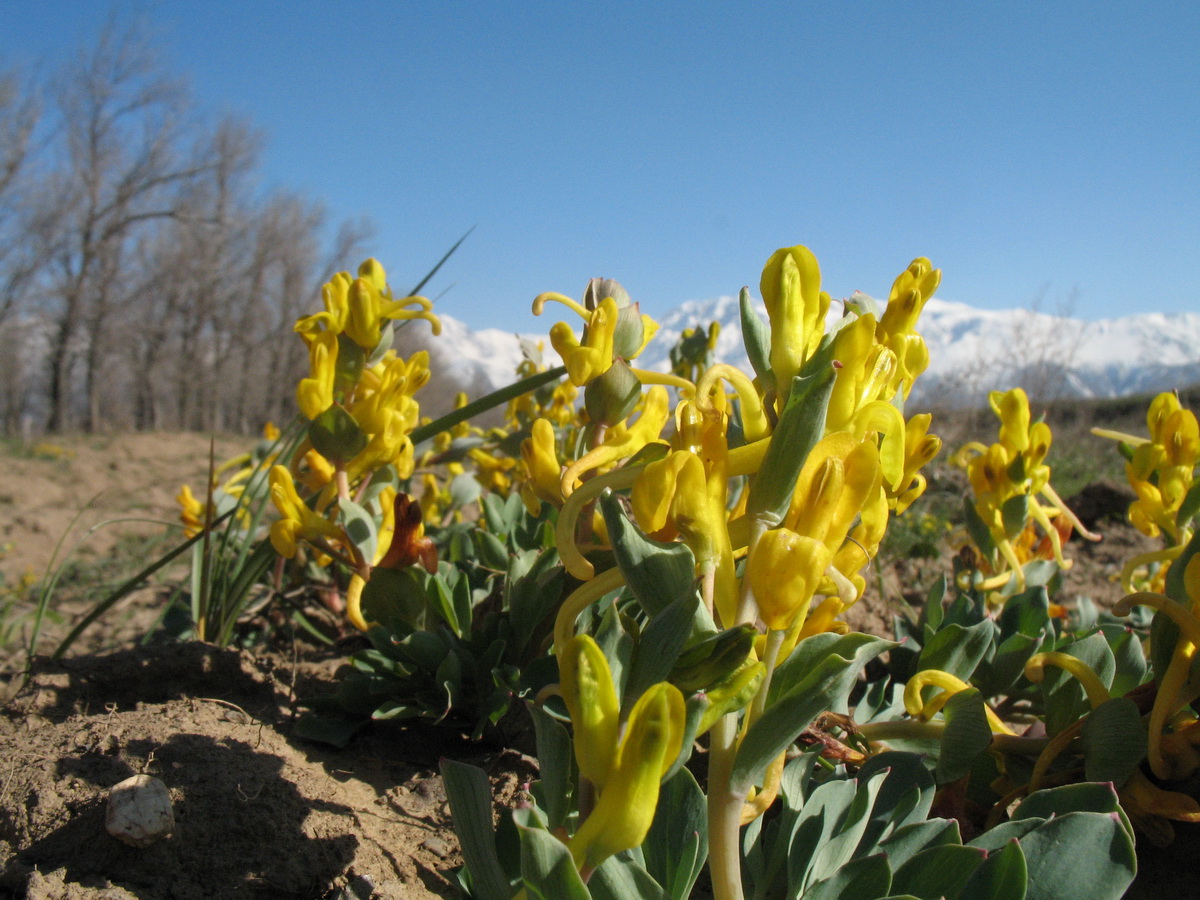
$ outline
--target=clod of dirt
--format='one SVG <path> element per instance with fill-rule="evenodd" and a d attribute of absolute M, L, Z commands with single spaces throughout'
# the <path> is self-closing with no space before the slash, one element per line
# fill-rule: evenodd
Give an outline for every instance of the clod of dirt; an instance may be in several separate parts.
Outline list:
<path fill-rule="evenodd" d="M 164 783 L 155 777 L 142 774 L 132 776 L 114 786 L 110 791 L 105 822 L 106 831 L 113 837 L 133 847 L 147 847 L 172 833 L 175 824 L 170 795 Z"/>

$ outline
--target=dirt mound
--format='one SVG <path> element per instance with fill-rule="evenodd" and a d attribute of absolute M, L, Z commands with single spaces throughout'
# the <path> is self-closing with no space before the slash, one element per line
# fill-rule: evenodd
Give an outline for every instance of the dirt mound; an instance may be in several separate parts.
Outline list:
<path fill-rule="evenodd" d="M 288 739 L 292 711 L 286 675 L 278 661 L 196 644 L 133 650 L 57 663 L 39 659 L 31 682 L 0 718 L 0 836 L 0 893 L 37 898 L 243 898 L 248 897 L 425 898 L 454 895 L 443 872 L 459 862 L 442 783 L 435 771 L 437 754 L 450 752 L 491 770 L 508 796 L 517 788 L 507 756 L 425 732 L 377 732 L 355 741 L 351 751 L 338 752 Z M 109 788 L 133 774 L 153 774 L 168 785 L 176 818 L 174 835 L 144 850 L 126 846 L 106 834 L 103 817 Z"/>

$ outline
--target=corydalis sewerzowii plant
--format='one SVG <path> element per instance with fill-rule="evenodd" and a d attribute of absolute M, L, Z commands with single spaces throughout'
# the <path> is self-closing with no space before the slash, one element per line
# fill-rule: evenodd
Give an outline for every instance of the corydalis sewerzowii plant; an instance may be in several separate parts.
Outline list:
<path fill-rule="evenodd" d="M 648 546 L 677 547 L 687 552 L 689 575 L 699 582 L 699 610 L 666 666 L 667 670 L 685 647 L 745 627 L 758 634 L 754 653 L 712 668 L 709 679 L 690 685 L 697 710 L 691 734 L 711 726 L 708 825 L 714 886 L 720 898 L 740 896 L 738 828 L 760 816 L 777 797 L 786 748 L 807 722 L 782 720 L 771 698 L 795 686 L 796 669 L 780 684 L 773 676 L 808 636 L 847 630 L 837 617 L 863 595 L 862 569 L 877 550 L 891 514 L 904 509 L 925 487 L 918 470 L 941 449 L 926 416 L 904 420 L 903 405 L 929 357 L 915 327 L 921 308 L 938 285 L 939 274 L 926 259 L 915 260 L 895 282 L 885 311 L 863 294 L 827 329 L 830 296 L 821 290 L 818 262 L 805 247 L 782 248 L 767 261 L 760 284 L 769 322 L 762 322 L 742 291 L 743 334 L 755 371 L 748 374 L 726 364 L 690 367 L 695 379 L 634 369 L 625 363 L 640 351 L 648 325 L 614 282 L 592 282 L 582 305 L 551 294 L 538 297 L 536 312 L 548 297 L 567 303 L 585 319 L 582 339 L 561 322 L 550 333 L 576 385 L 583 386 L 592 425 L 577 450 L 559 443 L 552 422 L 537 420 L 522 450 L 529 499 L 560 506 L 557 547 L 569 572 L 584 583 L 560 608 L 554 639 L 560 661 L 577 651 L 576 620 L 603 596 L 644 576 L 628 558 L 627 540 L 611 542 L 619 565 L 597 574 L 576 533 L 582 514 L 606 489 L 627 492 L 634 521 Z M 581 757 L 582 796 L 598 788 Z M 842 674 L 866 661 L 854 655 L 831 668 Z M 575 838 L 601 828 L 585 815 Z M 607 532 L 633 525 L 606 514 Z M 612 742 L 581 740 L 577 725 L 576 751 Z M 736 414 L 741 436 L 734 441 L 728 425 Z M 637 819 L 645 798 L 625 810 Z"/>
<path fill-rule="evenodd" d="M 414 394 L 429 381 L 428 354 L 421 351 L 404 360 L 391 349 L 392 322 L 424 319 L 440 334 L 440 323 L 424 297 L 394 298 L 382 266 L 373 258 L 360 265 L 357 277 L 341 271 L 321 290 L 325 311 L 301 318 L 294 327 L 309 349 L 309 375 L 301 379 L 296 390 L 297 404 L 310 425 L 288 466 L 277 465 L 270 471 L 271 495 L 281 517 L 271 528 L 271 542 L 281 557 L 294 558 L 304 542 L 318 550 L 317 560 L 341 559 L 353 572 L 345 601 L 350 623 L 364 631 L 368 626 L 360 610 L 361 593 L 372 568 L 385 560 L 397 527 L 396 504 L 409 508 L 406 497 L 397 494 L 397 483 L 414 473 L 413 444 L 409 436 L 419 423 L 419 406 Z M 296 479 L 317 495 L 311 506 L 298 495 Z M 420 542 L 419 522 L 404 533 L 405 542 Z"/>
<path fill-rule="evenodd" d="M 1050 484 L 1051 470 L 1045 461 L 1052 442 L 1052 431 L 1045 421 L 1032 422 L 1028 398 L 1022 389 L 1016 388 L 1006 392 L 994 391 L 989 394 L 989 404 L 1000 421 L 999 441 L 987 447 L 977 441 L 966 444 L 955 454 L 954 461 L 966 469 L 975 499 L 964 502 L 968 534 L 980 554 L 980 571 L 963 573 L 968 586 L 987 595 L 990 605 L 1001 607 L 1006 596 L 1023 591 L 1026 585 L 1025 565 L 1035 559 L 1052 559 L 1062 571 L 1072 564 L 1063 557 L 1062 543 L 1074 530 L 1091 541 L 1101 537 L 1087 530 L 1061 499 Z"/>

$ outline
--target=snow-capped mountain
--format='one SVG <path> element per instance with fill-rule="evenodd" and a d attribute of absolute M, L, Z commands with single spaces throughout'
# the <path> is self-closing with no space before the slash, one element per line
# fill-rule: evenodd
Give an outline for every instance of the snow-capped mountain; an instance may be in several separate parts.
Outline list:
<path fill-rule="evenodd" d="M 937 397 L 939 403 L 976 402 L 987 390 L 1022 385 L 1045 400 L 1061 397 L 1109 397 L 1171 389 L 1200 383 L 1200 313 L 1145 313 L 1091 322 L 1027 310 L 981 310 L 962 303 L 933 298 L 927 303 L 917 326 L 930 350 L 931 366 L 918 383 L 918 394 Z M 435 372 L 452 372 L 466 389 L 509 384 L 522 355 L 518 336 L 495 329 L 472 331 L 463 323 L 443 315 L 444 335 L 427 343 Z M 687 302 L 658 318 L 661 330 L 636 363 L 645 368 L 667 371 L 669 352 L 686 328 L 720 322 L 716 358 L 751 371 L 741 340 L 738 298 L 723 296 L 708 300 Z M 831 304 L 830 317 L 841 316 L 841 303 Z M 546 340 L 546 352 L 553 362 L 555 355 Z M 524 336 L 534 341 L 546 339 L 540 336 Z M 759 313 L 765 320 L 765 310 L 758 304 Z"/>

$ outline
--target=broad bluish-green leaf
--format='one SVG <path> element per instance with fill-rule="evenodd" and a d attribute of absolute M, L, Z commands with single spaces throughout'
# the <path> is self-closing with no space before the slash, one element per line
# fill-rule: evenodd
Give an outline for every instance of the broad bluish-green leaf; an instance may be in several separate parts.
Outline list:
<path fill-rule="evenodd" d="M 931 627 L 935 632 L 940 626 L 944 618 L 945 610 L 943 605 L 947 588 L 947 581 L 944 572 L 934 582 L 927 593 L 920 617 L 920 623 Z"/>
<path fill-rule="evenodd" d="M 810 452 L 823 435 L 827 411 L 835 379 L 835 368 L 829 363 L 808 376 L 795 376 L 789 386 L 787 400 L 773 433 L 761 466 L 751 485 L 747 503 L 747 516 L 772 528 L 781 522 L 789 507 L 799 474 Z"/>
<path fill-rule="evenodd" d="M 976 668 L 987 653 L 995 634 L 995 624 L 988 619 L 966 627 L 956 623 L 943 626 L 932 639 L 928 641 L 919 658 L 917 670 L 936 669 L 948 672 L 964 681 L 969 682 Z"/>
<path fill-rule="evenodd" d="M 1023 680 L 1024 667 L 1030 658 L 1042 648 L 1043 635 L 1030 635 L 1018 632 L 1011 634 L 997 646 L 993 657 L 980 663 L 975 672 L 974 682 L 988 697 L 1011 693 L 1013 688 Z"/>
<path fill-rule="evenodd" d="M 1055 666 L 1046 666 L 1040 687 L 1044 701 L 1046 730 L 1051 737 L 1075 722 L 1091 709 L 1083 688 L 1077 680 L 1067 672 Z M 1080 640 L 1058 646 L 1058 650 L 1079 659 L 1093 669 L 1106 687 L 1111 684 L 1115 670 L 1115 660 L 1107 642 L 1102 634 L 1094 633 Z"/>
<path fill-rule="evenodd" d="M 1091 782 L 1112 782 L 1118 789 L 1122 787 L 1145 756 L 1147 748 L 1147 733 L 1136 704 L 1127 698 L 1113 698 L 1093 709 L 1083 723 L 1082 738 L 1086 779 Z"/>
<path fill-rule="evenodd" d="M 352 459 L 366 447 L 368 439 L 352 415 L 339 404 L 335 403 L 310 422 L 307 433 L 314 449 L 333 463 L 345 463 Z"/>
<path fill-rule="evenodd" d="M 854 780 L 825 782 L 813 790 L 800 813 L 788 850 L 787 863 L 787 882 L 789 891 L 797 896 L 810 881 L 810 875 L 814 860 L 821 847 L 835 834 L 840 822 L 850 809 L 857 793 L 857 784 Z"/>
<path fill-rule="evenodd" d="M 1120 804 L 1115 789 L 1109 783 L 1076 783 L 1037 791 L 1027 797 L 1013 813 L 1014 820 L 1030 817 L 1050 818 L 1073 812 L 1092 812 L 1106 815 L 1113 814 L 1117 815 L 1127 833 L 1133 838 L 1133 828 Z"/>
<path fill-rule="evenodd" d="M 858 852 L 872 849 L 883 839 L 899 828 L 911 823 L 924 821 L 931 808 L 935 791 L 934 780 L 921 757 L 910 753 L 886 751 L 869 758 L 859 770 L 857 777 L 861 780 L 869 779 L 877 772 L 887 772 L 872 807 L 869 823 L 861 839 Z"/>
<path fill-rule="evenodd" d="M 770 327 L 758 314 L 753 305 L 748 288 L 743 287 L 739 294 L 739 308 L 743 342 L 747 352 L 747 356 L 755 373 L 761 380 L 764 385 L 774 386 L 773 373 L 769 363 L 771 338 Z"/>
<path fill-rule="evenodd" d="M 1114 656 L 1115 673 L 1109 690 L 1113 697 L 1122 697 L 1147 679 L 1148 664 L 1140 637 L 1126 626 L 1114 624 L 1106 624 L 1099 627 L 1108 642 Z"/>
<path fill-rule="evenodd" d="M 946 784 L 963 777 L 969 772 L 976 757 L 987 750 L 991 743 L 992 736 L 986 715 L 982 694 L 976 689 L 971 688 L 959 692 L 949 699 L 942 710 L 946 723 L 940 742 L 940 752 L 935 771 L 935 777 L 939 784 Z"/>
<path fill-rule="evenodd" d="M 566 846 L 557 838 L 533 822 L 533 817 L 527 814 L 532 810 L 527 808 L 514 811 L 514 821 L 520 834 L 522 883 L 528 898 L 535 900 L 591 900 L 591 894 L 583 882 Z"/>
<path fill-rule="evenodd" d="M 876 900 L 891 890 L 892 872 L 885 853 L 853 859 L 828 878 L 816 883 L 803 893 L 804 900 Z"/>
<path fill-rule="evenodd" d="M 367 562 L 373 562 L 377 547 L 377 535 L 375 517 L 361 506 L 348 499 L 341 499 L 338 503 L 338 515 L 348 538 Z"/>
<path fill-rule="evenodd" d="M 963 887 L 960 897 L 964 900 L 1024 900 L 1027 888 L 1028 871 L 1023 851 L 1019 842 L 1013 838 L 1001 850 L 988 856 Z"/>
<path fill-rule="evenodd" d="M 852 803 L 838 822 L 836 830 L 818 849 L 812 860 L 805 884 L 811 884 L 831 877 L 853 858 L 860 841 L 871 822 L 871 813 L 886 776 L 885 772 L 879 771 L 865 778 L 858 778 L 851 782 L 857 785 Z M 885 886 L 881 892 L 889 889 Z"/>
<path fill-rule="evenodd" d="M 1116 813 L 1070 812 L 1047 821 L 1019 840 L 1029 869 L 1026 900 L 1120 900 L 1136 874 L 1136 860 L 1133 841 Z"/>
<path fill-rule="evenodd" d="M 1039 638 L 1043 631 L 1049 624 L 1049 599 L 1045 587 L 1039 585 L 1007 599 L 998 620 L 1001 637 L 1006 638 L 1015 633 Z"/>
<path fill-rule="evenodd" d="M 1030 497 L 1026 494 L 1019 494 L 1009 498 L 1002 504 L 1001 511 L 1002 522 L 1005 534 L 1010 541 L 1017 538 L 1024 528 L 1028 519 Z"/>
<path fill-rule="evenodd" d="M 986 856 L 985 852 L 975 847 L 947 844 L 919 852 L 893 872 L 892 891 L 900 891 L 930 900 L 937 898 L 956 898 Z"/>
<path fill-rule="evenodd" d="M 850 633 L 832 646 L 849 653 L 849 659 L 832 651 L 813 666 L 807 674 L 771 700 L 762 716 L 751 726 L 737 752 L 731 777 L 731 784 L 735 793 L 744 793 L 761 778 L 767 767 L 820 713 L 842 706 L 861 668 L 869 659 L 891 646 L 892 642 Z M 801 643 L 794 656 L 814 637 Z"/>
<path fill-rule="evenodd" d="M 534 722 L 537 752 L 540 774 L 541 805 L 546 812 L 549 828 L 555 829 L 565 824 L 571 810 L 573 745 L 566 728 L 551 715 L 535 704 L 528 704 L 528 709 Z"/>
<path fill-rule="evenodd" d="M 663 888 L 642 866 L 627 858 L 625 854 L 619 854 L 609 858 L 597 868 L 587 886 L 590 893 L 594 900 L 668 900 L 668 895 Z"/>
<path fill-rule="evenodd" d="M 890 864 L 896 870 L 918 853 L 936 846 L 961 844 L 958 822 L 952 819 L 935 818 L 920 822 L 913 822 L 898 829 L 879 843 L 879 848 L 887 853 Z"/>
<path fill-rule="evenodd" d="M 824 658 L 832 654 L 853 661 L 861 666 L 879 654 L 895 647 L 895 643 L 879 637 L 854 632 L 844 635 L 824 631 L 800 642 L 774 672 L 768 696 L 768 707 L 774 704 L 777 699 L 790 692 L 811 673 L 812 669 Z"/>
<path fill-rule="evenodd" d="M 682 767 L 670 779 L 663 783 L 655 816 L 642 847 L 646 869 L 659 884 L 663 885 L 673 900 L 686 900 L 706 860 L 708 844 L 707 811 L 705 795 L 688 769 Z"/>
<path fill-rule="evenodd" d="M 377 622 L 393 630 L 419 629 L 424 627 L 428 600 L 428 594 L 420 575 L 412 568 L 397 570 L 376 568 L 362 592 L 362 610 L 364 618 L 369 622 Z"/>
<path fill-rule="evenodd" d="M 617 563 L 630 589 L 648 615 L 654 616 L 675 600 L 695 592 L 695 557 L 684 542 L 663 543 L 648 538 L 626 515 L 616 495 L 606 491 L 599 500 Z"/>
<path fill-rule="evenodd" d="M 700 601 L 697 593 L 693 590 L 672 602 L 651 618 L 642 630 L 634 648 L 622 702 L 622 711 L 626 714 L 647 689 L 659 682 L 665 681 L 683 648 L 690 633 Z"/>
<path fill-rule="evenodd" d="M 481 769 L 448 759 L 443 759 L 439 765 L 452 813 L 452 824 L 459 841 L 466 864 L 471 873 L 472 885 L 480 900 L 510 900 L 514 892 L 497 856 L 492 824 L 492 798 L 487 776 Z"/>

